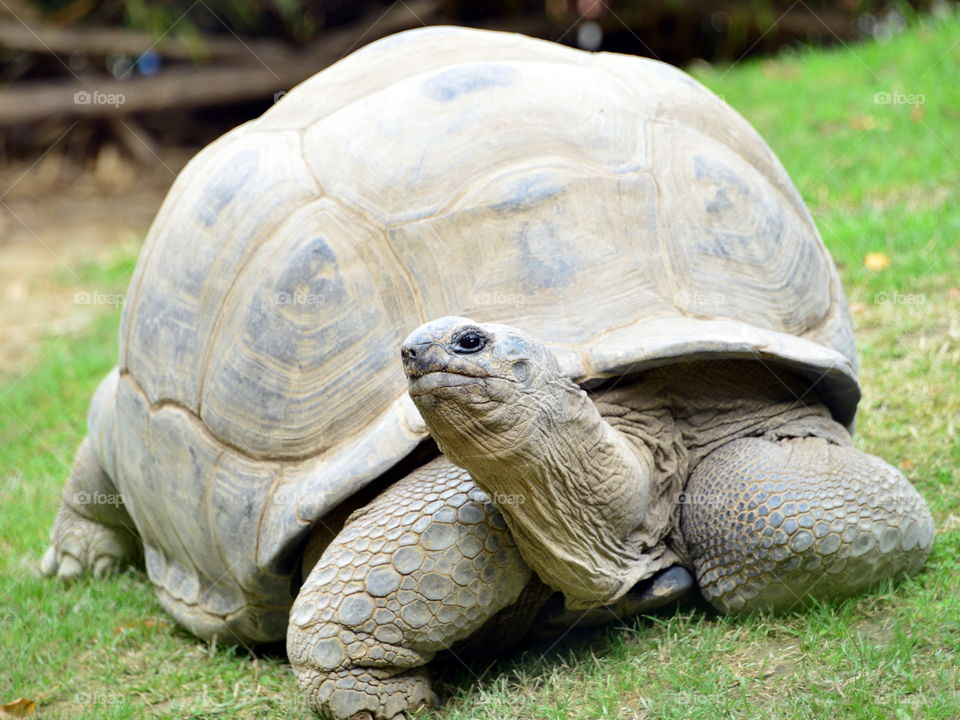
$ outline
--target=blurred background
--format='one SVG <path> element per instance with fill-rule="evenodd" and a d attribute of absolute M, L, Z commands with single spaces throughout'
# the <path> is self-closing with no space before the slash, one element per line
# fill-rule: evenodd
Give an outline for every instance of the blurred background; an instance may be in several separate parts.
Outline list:
<path fill-rule="evenodd" d="M 643 0 L 197 0 L 46 0 L 42 2 L 0 1 L 0 301 L 0 371 L 16 362 L 41 334 L 58 335 L 84 320 L 83 308 L 64 308 L 63 288 L 76 284 L 78 264 L 109 265 L 118 246 L 132 259 L 171 181 L 196 150 L 238 124 L 261 114 L 291 87 L 358 48 L 388 34 L 421 25 L 452 24 L 519 32 L 590 50 L 607 50 L 649 56 L 687 68 L 729 67 L 754 56 L 781 55 L 801 46 L 840 46 L 896 36 L 919 15 L 946 11 L 948 0 Z"/>

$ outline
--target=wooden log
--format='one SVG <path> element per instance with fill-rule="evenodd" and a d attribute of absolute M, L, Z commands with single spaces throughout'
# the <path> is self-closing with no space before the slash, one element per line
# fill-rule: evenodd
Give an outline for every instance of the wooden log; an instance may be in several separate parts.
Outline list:
<path fill-rule="evenodd" d="M 27 25 L 20 21 L 0 21 L 0 48 L 61 55 L 80 53 L 97 56 L 116 54 L 138 57 L 149 49 L 173 60 L 205 59 L 246 60 L 251 53 L 264 59 L 289 54 L 290 48 L 283 43 L 266 40 L 242 40 L 232 37 L 202 36 L 197 44 L 186 42 L 171 34 L 158 38 L 149 33 L 121 28 L 66 28 L 47 25 Z"/>
<path fill-rule="evenodd" d="M 78 82 L 74 80 L 49 81 L 0 91 L 0 125 L 21 124 L 40 118 L 63 116 L 86 118 L 127 115 L 133 113 L 224 104 L 265 97 L 301 82 L 323 66 L 305 60 L 300 64 L 274 64 L 275 70 L 245 64 L 238 66 L 202 68 L 173 68 L 151 78 L 137 78 L 127 81 Z"/>
<path fill-rule="evenodd" d="M 217 105 L 268 97 L 291 88 L 360 46 L 381 37 L 435 20 L 440 4 L 435 0 L 412 0 L 394 6 L 379 18 L 368 18 L 347 28 L 328 32 L 305 49 L 287 52 L 266 63 L 251 55 L 243 62 L 220 66 L 194 67 L 172 67 L 154 76 L 136 78 L 126 81 L 61 80 L 26 83 L 0 91 L 0 127 L 55 117 L 107 117 L 169 109 Z"/>

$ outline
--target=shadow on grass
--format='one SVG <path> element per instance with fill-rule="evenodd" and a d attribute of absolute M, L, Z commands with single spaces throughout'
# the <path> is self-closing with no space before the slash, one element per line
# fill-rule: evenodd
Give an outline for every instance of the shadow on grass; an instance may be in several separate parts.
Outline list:
<path fill-rule="evenodd" d="M 540 679 L 559 669 L 576 672 L 578 668 L 594 665 L 598 659 L 612 657 L 623 652 L 623 639 L 642 640 L 645 635 L 653 635 L 659 627 L 679 621 L 685 626 L 715 620 L 721 616 L 697 591 L 682 599 L 653 612 L 600 626 L 573 627 L 554 637 L 521 644 L 518 648 L 500 653 L 475 650 L 461 652 L 447 651 L 439 653 L 430 666 L 434 688 L 441 700 L 441 710 L 452 700 L 482 694 L 503 685 L 524 685 L 528 690 L 537 689 Z"/>

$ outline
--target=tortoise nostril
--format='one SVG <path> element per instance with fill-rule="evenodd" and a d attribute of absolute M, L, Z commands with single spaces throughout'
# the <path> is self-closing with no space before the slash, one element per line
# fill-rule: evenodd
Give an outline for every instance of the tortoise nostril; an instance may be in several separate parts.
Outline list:
<path fill-rule="evenodd" d="M 412 348 L 409 348 L 405 349 L 405 354 L 408 359 L 415 359 L 417 355 L 416 350 Z"/>

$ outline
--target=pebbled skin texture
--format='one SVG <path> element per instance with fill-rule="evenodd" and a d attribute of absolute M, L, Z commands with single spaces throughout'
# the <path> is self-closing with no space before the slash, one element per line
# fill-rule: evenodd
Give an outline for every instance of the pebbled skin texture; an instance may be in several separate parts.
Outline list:
<path fill-rule="evenodd" d="M 66 581 L 77 579 L 85 572 L 89 572 L 95 577 L 102 577 L 131 563 L 139 556 L 140 548 L 134 525 L 125 508 L 122 498 L 100 465 L 89 438 L 85 438 L 79 447 L 51 533 L 51 543 L 41 562 L 41 571 L 44 575 Z"/>
<path fill-rule="evenodd" d="M 502 517 L 466 472 L 440 457 L 399 481 L 349 518 L 346 527 L 325 550 L 303 586 L 291 610 L 287 641 L 288 656 L 311 708 L 325 716 L 340 719 L 366 710 L 379 720 L 435 701 L 424 666 L 440 651 L 475 632 L 502 609 L 516 602 L 532 576 L 517 550 Z"/>
<path fill-rule="evenodd" d="M 850 447 L 813 437 L 772 442 L 758 437 L 735 440 L 710 454 L 691 472 L 681 510 L 681 526 L 699 585 L 705 597 L 720 611 L 787 610 L 800 606 L 806 597 L 823 599 L 856 593 L 880 580 L 917 572 L 929 553 L 934 536 L 933 520 L 921 496 L 895 468 L 877 458 Z"/>

